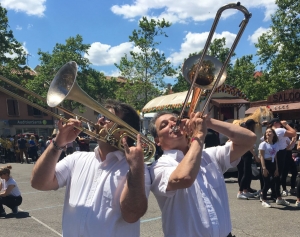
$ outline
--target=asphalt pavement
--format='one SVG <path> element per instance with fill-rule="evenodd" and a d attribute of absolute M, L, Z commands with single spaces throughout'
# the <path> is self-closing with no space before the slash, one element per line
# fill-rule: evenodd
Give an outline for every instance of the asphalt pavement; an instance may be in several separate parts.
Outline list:
<path fill-rule="evenodd" d="M 65 189 L 60 189 L 56 191 L 50 191 L 44 192 L 33 189 L 30 184 L 30 177 L 33 164 L 20 164 L 12 163 L 12 176 L 17 182 L 23 197 L 23 202 L 19 209 L 19 213 L 16 215 L 11 214 L 9 208 L 5 208 L 8 214 L 6 218 L 0 218 L 0 236 L 11 237 L 54 237 L 61 236 L 61 225 L 63 201 Z M 300 236 L 299 232 L 300 220 L 300 208 L 293 206 L 296 200 L 296 196 L 289 196 L 285 198 L 292 203 L 287 207 L 277 205 L 272 203 L 272 208 L 263 208 L 258 199 L 246 200 L 240 200 L 236 199 L 238 185 L 235 178 L 227 178 L 226 182 L 230 205 L 232 224 L 233 228 L 232 233 L 238 237 L 296 237 Z M 141 220 L 141 236 L 146 237 L 158 237 L 163 236 L 161 224 L 161 213 L 153 195 L 150 193 L 148 210 Z M 259 189 L 259 181 L 255 180 L 252 183 L 252 188 Z M 7 164 L 0 164 L 1 167 Z"/>

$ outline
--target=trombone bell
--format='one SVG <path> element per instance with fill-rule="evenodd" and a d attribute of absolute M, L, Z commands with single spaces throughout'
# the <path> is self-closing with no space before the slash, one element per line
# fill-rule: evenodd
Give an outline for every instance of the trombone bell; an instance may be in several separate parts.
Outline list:
<path fill-rule="evenodd" d="M 74 90 L 71 89 L 77 85 L 75 82 L 77 74 L 77 66 L 76 62 L 72 61 L 70 61 L 60 68 L 55 77 L 52 81 L 49 88 L 47 95 L 47 104 L 51 107 L 55 107 L 62 103 L 68 96 L 68 100 L 70 97 L 69 93 Z"/>
<path fill-rule="evenodd" d="M 204 90 L 211 90 L 215 83 L 222 67 L 222 63 L 217 59 L 211 56 L 206 55 L 204 58 L 200 68 L 199 71 L 197 78 L 196 78 L 194 86 L 198 87 Z M 183 75 L 186 80 L 191 84 L 196 73 L 197 66 L 200 58 L 201 58 L 201 55 L 196 55 L 189 57 L 184 63 L 182 69 Z M 222 85 L 225 81 L 227 75 L 227 71 L 224 71 L 218 83 L 218 87 Z"/>

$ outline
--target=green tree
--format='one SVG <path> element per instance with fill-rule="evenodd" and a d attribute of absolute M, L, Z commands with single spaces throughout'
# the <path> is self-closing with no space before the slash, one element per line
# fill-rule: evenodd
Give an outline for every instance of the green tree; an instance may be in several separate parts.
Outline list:
<path fill-rule="evenodd" d="M 252 62 L 253 58 L 253 55 L 245 55 L 240 58 L 236 59 L 236 60 L 233 67 L 231 71 L 230 70 L 232 80 L 230 85 L 234 86 L 238 88 L 246 94 L 250 101 L 262 100 L 265 99 L 266 94 L 269 93 L 269 86 L 265 83 L 266 81 L 266 77 L 262 76 L 258 77 L 254 77 L 254 74 L 256 65 Z"/>
<path fill-rule="evenodd" d="M 27 81 L 27 88 L 45 97 L 47 93 L 49 84 L 53 79 L 60 68 L 66 63 L 70 61 L 75 61 L 78 66 L 76 81 L 81 88 L 91 97 L 99 102 L 107 98 L 114 98 L 114 91 L 117 87 L 116 80 L 106 80 L 106 79 L 103 73 L 97 71 L 90 67 L 90 63 L 88 59 L 83 56 L 87 53 L 90 46 L 89 44 L 83 44 L 83 39 L 79 34 L 75 37 L 71 37 L 66 40 L 66 44 L 56 44 L 52 52 L 52 54 L 48 52 L 42 52 L 39 48 L 38 54 L 40 57 L 41 65 L 37 68 L 38 74 L 34 80 Z M 63 106 L 69 110 L 73 110 L 76 108 L 83 108 L 80 104 L 76 102 L 67 100 L 63 102 Z"/>
<path fill-rule="evenodd" d="M 12 31 L 9 26 L 8 21 L 7 14 L 7 10 L 0 5 L 0 74 L 14 81 L 19 83 L 22 75 L 26 75 L 25 70 L 28 67 L 24 67 L 26 60 L 26 53 L 23 48 L 21 44 L 15 39 Z"/>
<path fill-rule="evenodd" d="M 271 83 L 270 86 L 275 86 L 275 91 L 280 91 L 292 88 L 300 88 L 300 58 L 299 54 L 300 50 L 300 20 L 299 16 L 300 12 L 300 2 L 297 0 L 280 1 L 276 0 L 278 8 L 272 18 L 272 24 L 269 30 L 260 37 L 256 46 L 258 48 L 257 53 L 259 57 L 259 62 L 261 65 L 265 65 L 268 72 L 268 77 Z"/>
<path fill-rule="evenodd" d="M 157 46 L 161 43 L 154 40 L 160 36 L 167 36 L 163 29 L 171 26 L 171 24 L 163 19 L 162 21 L 153 19 L 149 20 L 144 16 L 140 21 L 138 30 L 134 30 L 131 36 L 129 36 L 129 41 L 134 43 L 134 46 L 139 50 L 130 52 L 130 57 L 126 54 L 121 58 L 120 63 L 115 65 L 120 71 L 122 76 L 129 80 L 125 87 L 119 89 L 117 98 L 134 106 L 139 110 L 150 100 L 160 95 L 160 91 L 155 88 L 164 88 L 165 84 L 163 80 L 166 76 L 173 76 L 176 72 L 171 65 L 171 63 L 165 57 L 164 53 L 160 53 Z M 124 93 L 128 94 L 121 96 Z"/>

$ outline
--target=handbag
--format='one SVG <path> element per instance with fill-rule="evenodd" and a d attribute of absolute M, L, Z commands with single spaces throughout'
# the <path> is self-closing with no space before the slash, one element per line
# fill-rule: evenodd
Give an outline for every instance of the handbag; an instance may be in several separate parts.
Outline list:
<path fill-rule="evenodd" d="M 260 172 L 259 171 L 256 164 L 254 163 L 255 164 L 251 164 L 252 171 L 252 175 L 254 176 L 258 176 Z"/>

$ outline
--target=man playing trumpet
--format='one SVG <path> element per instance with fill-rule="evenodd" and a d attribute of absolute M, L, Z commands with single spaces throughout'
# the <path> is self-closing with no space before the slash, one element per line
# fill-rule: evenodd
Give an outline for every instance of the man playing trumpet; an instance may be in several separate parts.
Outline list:
<path fill-rule="evenodd" d="M 66 157 L 57 163 L 61 151 L 69 142 L 73 141 L 79 135 L 80 131 L 73 126 L 80 126 L 80 121 L 71 119 L 65 125 L 60 121 L 58 124 L 59 131 L 56 137 L 40 157 L 33 169 L 31 183 L 33 187 L 39 190 L 54 190 L 66 186 L 66 192 L 63 211 L 62 227 L 64 236 L 126 236 L 131 237 L 140 235 L 140 224 L 139 219 L 143 216 L 147 209 L 147 200 L 150 190 L 150 176 L 144 161 L 144 154 L 141 145 L 141 140 L 140 135 L 137 135 L 137 146 L 133 147 L 133 142 L 130 138 L 122 140 L 124 147 L 125 153 L 116 149 L 108 143 L 102 141 L 98 141 L 98 145 L 93 152 L 76 152 Z M 113 101 L 107 101 L 106 108 L 138 131 L 140 124 L 139 116 L 134 109 L 126 104 Z M 98 119 L 98 125 L 102 131 L 110 128 L 114 123 L 104 117 Z"/>

